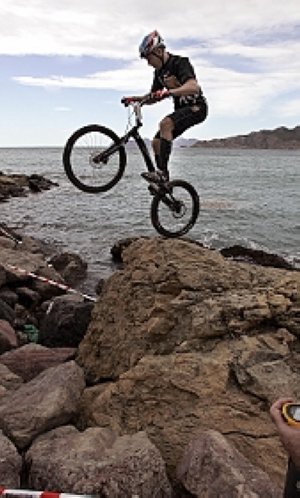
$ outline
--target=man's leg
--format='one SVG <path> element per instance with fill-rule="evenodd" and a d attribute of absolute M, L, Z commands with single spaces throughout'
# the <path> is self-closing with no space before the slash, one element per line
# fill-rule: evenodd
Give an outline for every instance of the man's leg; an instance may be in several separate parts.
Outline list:
<path fill-rule="evenodd" d="M 159 154 L 160 158 L 159 163 L 159 168 L 163 173 L 166 178 L 169 179 L 168 165 L 169 159 L 172 149 L 172 145 L 174 125 L 173 121 L 169 117 L 165 117 L 160 124 L 160 141 Z"/>
<path fill-rule="evenodd" d="M 152 142 L 152 146 L 154 154 L 156 166 L 158 170 L 162 169 L 160 167 L 160 144 L 159 131 L 156 136 L 153 138 Z"/>

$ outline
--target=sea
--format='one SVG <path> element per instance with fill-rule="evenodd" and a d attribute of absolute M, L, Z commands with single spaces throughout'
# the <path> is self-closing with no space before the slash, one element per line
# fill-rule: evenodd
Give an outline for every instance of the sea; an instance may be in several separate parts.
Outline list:
<path fill-rule="evenodd" d="M 186 179 L 198 190 L 201 203 L 200 216 L 188 237 L 212 248 L 223 248 L 238 244 L 250 248 L 262 250 L 280 255 L 300 268 L 300 151 L 277 150 L 213 149 L 205 148 L 179 147 L 173 149 L 170 165 L 171 177 Z M 82 287 L 85 292 L 92 292 L 98 281 L 111 275 L 116 269 L 112 262 L 110 249 L 118 240 L 129 237 L 158 235 L 151 224 L 149 215 L 151 199 L 145 182 L 140 175 L 145 166 L 138 150 L 128 148 L 125 174 L 117 185 L 106 193 L 90 194 L 79 191 L 66 177 L 62 163 L 62 148 L 0 148 L 0 172 L 9 173 L 40 174 L 59 184 L 57 188 L 24 197 L 17 197 L 0 204 L 0 221 L 24 234 L 36 237 L 57 246 L 59 251 L 69 251 L 79 254 L 88 264 L 88 276 Z"/>

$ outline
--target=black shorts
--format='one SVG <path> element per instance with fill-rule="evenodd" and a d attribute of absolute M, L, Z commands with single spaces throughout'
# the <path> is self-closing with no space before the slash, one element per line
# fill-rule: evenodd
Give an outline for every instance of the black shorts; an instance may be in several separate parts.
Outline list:
<path fill-rule="evenodd" d="M 187 106 L 180 108 L 176 110 L 172 113 L 166 116 L 172 120 L 174 124 L 173 139 L 174 139 L 181 135 L 185 131 L 191 127 L 202 122 L 206 119 L 208 110 L 207 109 L 207 105 L 205 102 L 200 105 Z M 158 131 L 155 136 L 155 138 L 160 138 L 160 132 Z"/>

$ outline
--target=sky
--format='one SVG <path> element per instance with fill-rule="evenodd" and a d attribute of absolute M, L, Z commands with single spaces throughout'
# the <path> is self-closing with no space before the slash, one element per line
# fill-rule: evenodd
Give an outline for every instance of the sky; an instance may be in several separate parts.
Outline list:
<path fill-rule="evenodd" d="M 122 96 L 148 93 L 151 85 L 154 70 L 139 58 L 138 47 L 144 36 L 156 28 L 163 36 L 169 52 L 189 57 L 195 69 L 198 81 L 209 104 L 209 114 L 205 122 L 185 132 L 184 138 L 208 139 L 220 138 L 284 126 L 291 128 L 300 124 L 300 0 L 216 0 L 202 1 L 114 0 L 1 0 L 0 13 L 0 147 L 31 146 L 62 146 L 73 131 L 86 124 L 98 123 L 114 129 L 119 135 L 124 134 L 128 120 L 128 111 L 120 103 Z M 168 99 L 155 105 L 143 107 L 143 127 L 140 134 L 151 138 L 156 132 L 159 121 L 172 110 L 172 100 Z"/>

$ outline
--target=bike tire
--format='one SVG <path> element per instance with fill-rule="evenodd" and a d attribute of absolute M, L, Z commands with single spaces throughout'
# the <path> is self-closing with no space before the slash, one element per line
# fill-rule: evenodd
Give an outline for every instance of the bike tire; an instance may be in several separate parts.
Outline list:
<path fill-rule="evenodd" d="M 168 188 L 162 187 L 154 196 L 151 205 L 151 220 L 152 224 L 159 234 L 169 238 L 179 237 L 185 235 L 194 225 L 198 217 L 200 210 L 200 198 L 195 188 L 186 181 L 177 179 L 168 182 Z M 172 219 L 181 221 L 175 229 L 170 227 Z M 185 221 L 182 216 L 187 213 L 187 208 L 189 212 Z"/>
<path fill-rule="evenodd" d="M 65 173 L 72 184 L 82 191 L 89 193 L 98 193 L 110 190 L 122 178 L 126 164 L 126 151 L 119 138 L 112 130 L 103 126 L 92 124 L 83 127 L 74 132 L 68 140 L 64 148 L 63 155 L 63 162 Z M 106 162 L 93 163 L 93 158 L 104 153 L 110 146 L 117 146 L 113 153 L 107 156 Z"/>

